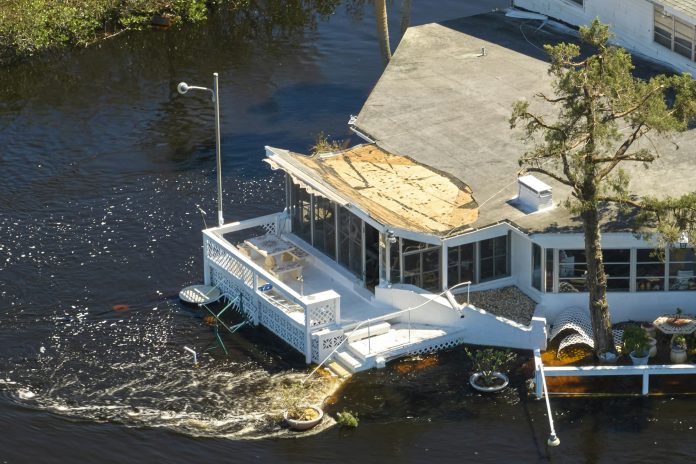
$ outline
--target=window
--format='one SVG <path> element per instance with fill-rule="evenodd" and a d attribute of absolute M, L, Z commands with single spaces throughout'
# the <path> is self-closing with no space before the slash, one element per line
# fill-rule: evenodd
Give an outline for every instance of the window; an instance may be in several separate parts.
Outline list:
<path fill-rule="evenodd" d="M 559 250 L 559 292 L 583 292 L 587 291 L 586 278 L 587 265 L 584 250 Z"/>
<path fill-rule="evenodd" d="M 540 246 L 536 244 L 532 244 L 532 286 L 541 292 L 542 289 L 542 250 Z"/>
<path fill-rule="evenodd" d="M 604 269 L 607 276 L 607 291 L 622 291 L 626 292 L 630 291 L 630 249 L 604 249 L 602 252 L 604 264 Z"/>
<path fill-rule="evenodd" d="M 311 196 L 307 191 L 296 184 L 292 183 L 290 193 L 290 203 L 292 219 L 292 229 L 293 233 L 307 242 L 311 244 Z"/>
<path fill-rule="evenodd" d="M 454 247 L 448 248 L 448 288 L 460 283 L 469 281 L 473 283 L 475 278 L 474 269 L 474 257 L 475 243 L 471 243 Z"/>
<path fill-rule="evenodd" d="M 363 277 L 363 260 L 362 241 L 363 237 L 362 228 L 362 220 L 341 206 L 338 210 L 339 225 L 338 232 L 338 239 L 339 245 L 338 250 L 338 262 L 343 265 L 356 275 L 362 279 Z"/>
<path fill-rule="evenodd" d="M 440 266 L 440 257 L 441 247 L 411 240 L 406 239 L 402 239 L 403 261 L 403 283 L 413 285 L 427 290 L 436 292 L 441 289 Z"/>
<path fill-rule="evenodd" d="M 545 252 L 546 255 L 545 260 L 545 292 L 553 292 L 554 275 L 554 258 L 553 249 L 546 249 Z"/>
<path fill-rule="evenodd" d="M 505 277 L 509 275 L 508 235 L 506 235 L 479 242 L 479 282 Z"/>
<path fill-rule="evenodd" d="M 397 239 L 396 243 L 389 243 L 389 255 L 390 275 L 389 280 L 393 283 L 401 283 L 401 270 L 400 266 L 401 260 L 401 251 L 400 246 L 401 240 Z"/>
<path fill-rule="evenodd" d="M 636 291 L 657 291 L 664 290 L 665 280 L 665 265 L 664 258 L 658 255 L 659 252 L 653 249 L 638 249 L 636 252 Z"/>
<path fill-rule="evenodd" d="M 326 198 L 314 195 L 314 228 L 313 243 L 314 247 L 328 255 L 334 260 L 336 257 L 336 237 L 335 214 L 335 204 Z"/>
<path fill-rule="evenodd" d="M 694 44 L 696 36 L 694 25 L 666 13 L 664 11 L 663 7 L 654 6 L 654 41 L 667 48 L 693 61 L 696 57 L 694 54 Z"/>
<path fill-rule="evenodd" d="M 584 6 L 584 0 L 568 0 L 571 2 L 576 4 L 580 6 Z"/>
<path fill-rule="evenodd" d="M 696 290 L 696 264 L 694 248 L 675 248 L 669 250 L 669 290 L 680 291 L 688 290 L 692 291 Z"/>

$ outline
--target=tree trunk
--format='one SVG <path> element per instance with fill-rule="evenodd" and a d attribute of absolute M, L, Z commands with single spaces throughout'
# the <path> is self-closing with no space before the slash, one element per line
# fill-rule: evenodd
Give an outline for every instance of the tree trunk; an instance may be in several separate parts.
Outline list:
<path fill-rule="evenodd" d="M 385 64 L 389 62 L 391 58 L 391 53 L 389 37 L 389 33 L 387 13 L 386 0 L 375 0 L 374 5 L 375 13 L 376 29 L 381 51 Z"/>
<path fill-rule="evenodd" d="M 412 0 L 402 0 L 401 8 L 400 31 L 400 36 L 403 37 L 403 36 L 410 25 L 411 9 Z"/>
<path fill-rule="evenodd" d="M 607 277 L 604 270 L 598 212 L 596 207 L 591 207 L 582 212 L 582 216 L 584 224 L 585 242 L 585 248 L 587 263 L 587 285 L 589 293 L 589 309 L 592 323 L 593 335 L 595 342 L 595 351 L 597 355 L 607 352 L 615 353 L 615 347 L 611 327 L 608 304 L 606 296 L 607 292 Z"/>

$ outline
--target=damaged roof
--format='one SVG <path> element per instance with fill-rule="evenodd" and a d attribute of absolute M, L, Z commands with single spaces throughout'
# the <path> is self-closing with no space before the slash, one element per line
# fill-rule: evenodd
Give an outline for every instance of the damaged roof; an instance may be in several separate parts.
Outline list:
<path fill-rule="evenodd" d="M 582 231 L 581 219 L 561 205 L 570 193 L 566 186 L 544 175 L 534 174 L 552 187 L 555 207 L 544 211 L 530 214 L 517 208 L 514 200 L 518 193 L 517 177 L 521 174 L 518 159 L 529 147 L 522 140 L 522 129 L 511 130 L 509 122 L 514 101 L 527 98 L 533 111 L 547 115 L 555 113 L 534 97 L 539 91 L 553 95 L 552 79 L 548 74 L 548 58 L 543 49 L 543 45 L 578 41 L 571 31 L 551 27 L 548 23 L 541 29 L 539 21 L 525 21 L 508 18 L 502 12 L 481 15 L 409 28 L 384 72 L 357 117 L 354 128 L 375 141 L 378 146 L 457 177 L 468 184 L 479 207 L 479 216 L 473 227 L 478 228 L 508 220 L 527 232 Z M 640 196 L 679 195 L 693 190 L 696 161 L 696 129 L 662 139 L 654 135 L 642 142 L 656 148 L 660 156 L 646 171 L 641 163 L 624 163 L 623 168 L 631 177 L 630 190 Z M 630 216 L 611 208 L 606 208 L 602 228 L 606 231 L 630 231 Z M 648 75 L 665 70 L 633 57 L 639 73 Z"/>
<path fill-rule="evenodd" d="M 357 206 L 378 222 L 389 227 L 442 236 L 446 236 L 470 227 L 478 217 L 478 206 L 469 187 L 454 177 L 406 157 L 391 153 L 373 144 L 364 144 L 342 151 L 309 156 L 275 148 L 268 148 L 270 163 L 287 172 L 300 184 L 310 183 L 324 191 L 329 190 L 347 203 Z"/>

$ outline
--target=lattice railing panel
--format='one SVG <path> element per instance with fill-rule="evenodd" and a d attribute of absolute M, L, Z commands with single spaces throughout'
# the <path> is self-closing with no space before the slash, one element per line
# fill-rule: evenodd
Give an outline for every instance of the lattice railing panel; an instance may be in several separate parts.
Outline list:
<path fill-rule="evenodd" d="M 303 354 L 305 353 L 305 334 L 302 328 L 298 327 L 294 321 L 281 310 L 277 308 L 263 298 L 259 298 L 260 308 L 260 322 L 275 334 Z"/>
<path fill-rule="evenodd" d="M 337 330 L 325 333 L 314 333 L 312 339 L 312 361 L 318 363 L 322 362 L 326 357 L 330 355 L 333 350 L 341 344 L 344 340 L 346 338 L 342 329 Z"/>
<path fill-rule="evenodd" d="M 335 315 L 335 301 L 331 300 L 320 305 L 312 306 L 308 308 L 310 319 L 310 326 L 313 327 L 325 326 L 336 322 Z"/>
<path fill-rule="evenodd" d="M 210 271 L 211 283 L 219 288 L 221 292 L 233 300 L 241 297 L 235 306 L 241 312 L 251 321 L 255 324 L 258 324 L 258 304 L 256 296 L 247 289 L 231 278 L 225 272 L 214 266 L 210 266 Z"/>

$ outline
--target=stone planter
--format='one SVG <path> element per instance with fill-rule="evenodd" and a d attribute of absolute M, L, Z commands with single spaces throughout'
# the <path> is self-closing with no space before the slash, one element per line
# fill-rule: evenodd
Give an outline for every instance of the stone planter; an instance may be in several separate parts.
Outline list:
<path fill-rule="evenodd" d="M 485 386 L 478 383 L 483 374 L 481 372 L 472 374 L 469 382 L 472 387 L 478 391 L 486 393 L 491 393 L 498 392 L 505 388 L 509 383 L 509 379 L 507 375 L 500 372 L 492 372 L 491 375 L 499 380 L 499 384 L 490 386 Z"/>
<path fill-rule="evenodd" d="M 685 349 L 678 348 L 672 347 L 671 350 L 670 355 L 670 359 L 672 363 L 678 364 L 685 363 L 687 360 L 687 353 Z"/>
<path fill-rule="evenodd" d="M 318 417 L 312 420 L 304 420 L 292 419 L 288 417 L 288 412 L 286 411 L 283 416 L 290 429 L 300 431 L 308 430 L 319 424 L 323 419 L 324 414 L 322 409 L 318 407 L 314 406 L 307 406 L 302 408 L 312 409 L 318 413 Z"/>

